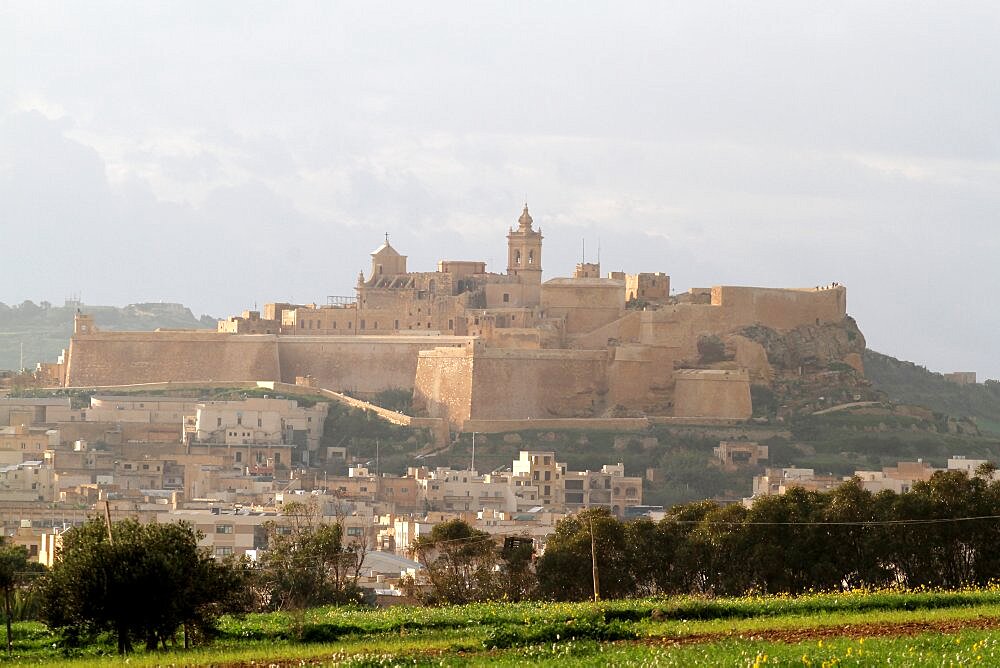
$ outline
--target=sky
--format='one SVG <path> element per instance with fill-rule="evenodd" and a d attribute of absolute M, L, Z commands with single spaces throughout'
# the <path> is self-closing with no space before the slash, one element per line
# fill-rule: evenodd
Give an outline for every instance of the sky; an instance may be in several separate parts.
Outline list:
<path fill-rule="evenodd" d="M 505 271 L 505 236 L 527 201 L 544 237 L 544 278 L 570 275 L 576 262 L 600 258 L 603 271 L 664 271 L 678 291 L 715 285 L 802 287 L 838 282 L 848 287 L 848 307 L 873 349 L 940 371 L 975 370 L 984 378 L 1000 378 L 998 285 L 1000 262 L 1000 2 L 711 2 L 119 2 L 0 2 L 0 300 L 8 304 L 80 296 L 85 303 L 183 302 L 199 315 L 225 316 L 272 301 L 325 302 L 327 295 L 348 295 L 386 233 L 414 271 L 432 271 L 439 259 L 485 260 L 492 271 Z"/>

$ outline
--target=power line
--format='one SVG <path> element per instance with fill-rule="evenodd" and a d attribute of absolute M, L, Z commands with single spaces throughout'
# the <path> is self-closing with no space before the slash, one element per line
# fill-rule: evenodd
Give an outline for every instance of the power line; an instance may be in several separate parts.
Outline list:
<path fill-rule="evenodd" d="M 676 524 L 699 525 L 697 524 L 732 526 L 879 526 L 902 525 L 939 524 L 984 520 L 1000 520 L 1000 515 L 990 515 L 953 518 L 886 520 L 827 521 L 735 521 L 713 520 L 677 520 L 665 518 L 666 521 Z"/>

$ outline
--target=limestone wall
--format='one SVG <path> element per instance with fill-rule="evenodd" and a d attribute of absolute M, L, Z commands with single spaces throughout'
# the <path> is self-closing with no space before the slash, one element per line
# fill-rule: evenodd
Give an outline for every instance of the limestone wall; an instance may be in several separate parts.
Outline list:
<path fill-rule="evenodd" d="M 680 370 L 675 372 L 674 417 L 698 417 L 747 419 L 752 416 L 749 376 L 745 370 Z"/>
<path fill-rule="evenodd" d="M 760 324 L 776 330 L 788 330 L 805 324 L 840 323 L 846 315 L 846 289 L 842 286 L 831 286 L 801 289 L 777 289 L 749 287 L 720 286 L 712 288 L 712 305 L 719 307 L 725 312 L 724 317 L 729 326 Z"/>
<path fill-rule="evenodd" d="M 604 348 L 613 340 L 619 343 L 634 342 L 639 341 L 642 311 L 629 311 L 623 316 L 593 331 L 571 337 L 569 346 L 577 349 L 594 350 Z"/>
<path fill-rule="evenodd" d="M 419 352 L 414 384 L 414 409 L 424 411 L 431 417 L 444 419 L 457 428 L 471 417 L 471 410 L 473 366 L 473 351 L 468 347 L 462 348 L 441 348 Z"/>
<path fill-rule="evenodd" d="M 556 278 L 543 283 L 541 293 L 541 305 L 546 315 L 552 317 L 564 317 L 566 321 L 565 331 L 570 335 L 593 331 L 621 317 L 625 304 L 624 282 L 611 279 L 578 279 Z"/>
<path fill-rule="evenodd" d="M 419 356 L 414 394 L 414 407 L 426 410 L 429 416 L 447 419 L 456 430 L 470 420 L 523 420 L 532 419 L 594 417 L 603 410 L 607 388 L 607 351 L 588 351 L 468 348 L 464 349 L 439 349 L 421 352 Z"/>
<path fill-rule="evenodd" d="M 474 354 L 471 417 L 475 419 L 497 419 L 594 417 L 604 409 L 606 390 L 607 351 L 535 350 L 513 350 L 479 349 Z"/>
<path fill-rule="evenodd" d="M 213 332 L 162 331 L 158 332 L 103 332 L 75 336 L 71 339 L 66 377 L 67 386 L 116 385 L 173 381 L 240 381 L 262 379 L 278 379 L 279 373 L 275 335 L 235 335 Z"/>
<path fill-rule="evenodd" d="M 312 376 L 320 387 L 341 391 L 348 391 L 369 394 L 393 388 L 413 389 L 419 351 L 445 346 L 463 346 L 470 342 L 469 338 L 443 335 L 419 336 L 370 336 L 310 337 L 306 336 L 282 337 L 277 342 L 282 382 L 294 383 L 296 376 Z"/>

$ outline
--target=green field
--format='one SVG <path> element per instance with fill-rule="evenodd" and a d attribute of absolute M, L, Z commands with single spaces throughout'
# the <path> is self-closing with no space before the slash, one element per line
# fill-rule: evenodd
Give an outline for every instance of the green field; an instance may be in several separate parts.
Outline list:
<path fill-rule="evenodd" d="M 1000 662 L 1000 588 L 996 589 L 950 592 L 865 592 L 714 599 L 678 597 L 592 603 L 494 603 L 436 608 L 316 608 L 301 614 L 275 613 L 223 618 L 216 641 L 196 649 L 137 653 L 127 658 L 128 665 L 271 665 L 336 664 L 357 665 L 522 665 L 528 662 L 553 665 L 870 665 L 875 664 L 932 665 Z M 84 647 L 66 650 L 41 623 L 15 623 L 15 650 L 0 661 L 22 665 L 113 665 L 125 663 L 115 655 L 112 638 L 97 638 Z"/>

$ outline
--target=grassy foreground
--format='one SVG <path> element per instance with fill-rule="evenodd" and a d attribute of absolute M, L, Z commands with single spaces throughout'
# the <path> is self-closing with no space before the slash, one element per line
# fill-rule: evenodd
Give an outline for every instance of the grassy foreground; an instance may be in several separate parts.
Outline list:
<path fill-rule="evenodd" d="M 296 616 L 280 613 L 223 618 L 220 635 L 210 647 L 131 655 L 127 665 L 271 665 L 340 664 L 360 666 L 389 665 L 522 665 L 529 662 L 551 665 L 803 665 L 814 666 L 888 664 L 929 665 L 978 663 L 1000 665 L 1000 589 L 951 592 L 863 592 L 784 597 L 752 597 L 713 599 L 681 597 L 575 604 L 495 603 L 453 607 L 371 609 L 317 608 Z M 56 638 L 40 623 L 15 624 L 15 651 L 0 657 L 0 662 L 39 665 L 119 665 L 111 638 L 101 638 L 85 647 L 65 652 Z"/>

